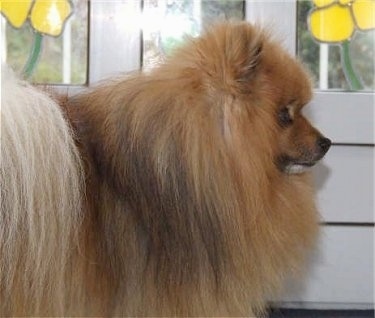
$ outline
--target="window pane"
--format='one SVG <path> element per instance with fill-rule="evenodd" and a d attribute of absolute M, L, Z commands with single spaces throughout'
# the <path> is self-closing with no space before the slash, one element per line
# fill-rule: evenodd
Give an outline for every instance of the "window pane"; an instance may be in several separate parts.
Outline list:
<path fill-rule="evenodd" d="M 188 34 L 194 36 L 198 35 L 204 26 L 216 20 L 231 19 L 243 20 L 244 16 L 244 0 L 145 0 L 143 14 L 144 18 L 143 23 L 143 54 L 142 59 L 144 68 L 150 68 L 157 63 L 175 47 L 183 42 L 184 35 Z"/>
<path fill-rule="evenodd" d="M 311 71 L 314 77 L 316 87 L 324 90 L 328 89 L 345 90 L 375 90 L 375 81 L 374 72 L 375 68 L 374 59 L 375 33 L 374 29 L 375 15 L 375 1 L 358 0 L 337 2 L 333 1 L 315 1 L 319 6 L 314 5 L 312 1 L 298 0 L 298 55 Z M 359 10 L 365 10 L 361 14 Z"/>
<path fill-rule="evenodd" d="M 2 58 L 18 72 L 30 73 L 29 77 L 32 82 L 54 84 L 85 84 L 87 76 L 87 44 L 88 22 L 88 1 L 73 0 L 69 2 L 64 0 L 56 1 L 42 1 L 34 0 L 29 8 L 21 4 L 17 11 L 20 15 L 25 10 L 24 20 L 17 24 L 17 19 L 11 7 L 15 2 L 8 1 L 8 12 L 4 4 L 2 11 L 2 45 L 6 45 L 6 52 Z M 55 18 L 49 24 L 45 21 L 50 21 Z M 67 18 L 64 14 L 70 14 Z M 61 35 L 56 33 L 61 31 Z M 67 6 L 63 7 L 67 2 Z"/>

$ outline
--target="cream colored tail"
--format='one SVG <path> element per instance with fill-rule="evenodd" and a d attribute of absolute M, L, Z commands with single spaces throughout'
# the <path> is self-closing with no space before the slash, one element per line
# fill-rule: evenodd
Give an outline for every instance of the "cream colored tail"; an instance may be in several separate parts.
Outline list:
<path fill-rule="evenodd" d="M 1 153 L 0 176 L 1 195 L 0 226 L 0 316 L 56 314 L 65 307 L 64 286 L 65 277 L 73 248 L 76 241 L 81 219 L 81 200 L 83 185 L 83 175 L 79 155 L 73 140 L 72 133 L 58 105 L 44 93 L 17 78 L 7 67 L 2 66 L 1 123 Z"/>

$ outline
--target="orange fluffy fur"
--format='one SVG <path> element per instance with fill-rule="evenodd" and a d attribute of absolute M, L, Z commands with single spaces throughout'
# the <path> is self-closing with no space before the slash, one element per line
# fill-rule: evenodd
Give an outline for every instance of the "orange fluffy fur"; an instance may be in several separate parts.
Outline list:
<path fill-rule="evenodd" d="M 78 243 L 71 242 L 71 255 L 62 254 L 66 287 L 63 291 L 51 288 L 59 278 L 40 271 L 55 270 L 45 263 L 40 267 L 18 261 L 16 270 L 23 273 L 17 281 L 0 290 L 8 298 L 23 295 L 12 307 L 5 306 L 5 314 L 87 316 L 256 316 L 264 310 L 267 299 L 279 291 L 285 277 L 299 271 L 306 255 L 314 244 L 317 234 L 317 217 L 308 173 L 288 174 L 277 167 L 276 158 L 286 152 L 296 154 L 298 150 L 289 150 L 294 141 L 305 142 L 311 148 L 319 134 L 305 119 L 295 119 L 297 128 L 286 128 L 276 122 L 278 109 L 291 103 L 303 105 L 311 98 L 310 83 L 302 67 L 290 57 L 264 32 L 245 23 L 226 23 L 217 26 L 200 37 L 191 40 L 151 73 L 138 73 L 106 83 L 70 99 L 62 106 L 75 132 L 86 174 L 82 224 L 78 224 L 80 234 Z M 49 248 L 59 249 L 60 241 L 54 241 L 38 250 L 22 249 L 22 253 L 40 263 L 44 262 L 44 254 L 53 255 Z M 28 275 L 34 279 L 41 275 L 44 279 L 35 286 L 46 307 L 33 307 L 26 301 L 33 291 L 28 284 Z M 4 265 L 4 255 L 21 254 L 21 237 L 13 238 L 15 251 L 2 244 L 1 260 Z M 35 230 L 43 227 L 50 228 L 52 222 L 61 231 L 71 224 L 43 217 Z M 16 222 L 2 202 L 3 231 Z M 12 263 L 5 262 L 6 271 L 0 277 L 7 282 Z M 42 215 L 51 211 L 35 209 L 26 213 Z M 64 307 L 62 313 L 53 304 L 58 297 Z M 30 235 L 30 244 L 37 244 L 36 236 Z M 51 183 L 59 182 L 51 177 Z"/>

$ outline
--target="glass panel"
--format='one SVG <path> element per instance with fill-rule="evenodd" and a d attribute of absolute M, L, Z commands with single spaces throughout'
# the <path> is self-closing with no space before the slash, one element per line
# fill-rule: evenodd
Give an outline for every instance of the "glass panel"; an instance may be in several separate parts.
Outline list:
<path fill-rule="evenodd" d="M 2 15 L 1 20 L 2 26 L 1 31 L 2 47 L 7 49 L 2 52 L 2 59 L 12 66 L 15 71 L 21 73 L 35 83 L 58 84 L 85 84 L 87 76 L 87 44 L 88 22 L 88 1 L 72 0 L 25 0 L 21 1 L 5 0 L 2 4 L 1 11 Z"/>
<path fill-rule="evenodd" d="M 150 68 L 159 62 L 163 57 L 171 52 L 173 48 L 182 43 L 185 35 L 188 34 L 194 36 L 198 35 L 204 26 L 216 20 L 233 19 L 241 20 L 244 19 L 244 0 L 145 0 L 143 12 L 143 54 L 142 58 L 143 64 L 143 68 Z"/>
<path fill-rule="evenodd" d="M 375 90 L 375 78 L 374 74 L 375 68 L 374 56 L 375 38 L 375 0 L 298 0 L 298 19 L 297 54 L 308 67 L 313 75 L 316 88 L 354 91 L 363 90 L 371 91 Z"/>

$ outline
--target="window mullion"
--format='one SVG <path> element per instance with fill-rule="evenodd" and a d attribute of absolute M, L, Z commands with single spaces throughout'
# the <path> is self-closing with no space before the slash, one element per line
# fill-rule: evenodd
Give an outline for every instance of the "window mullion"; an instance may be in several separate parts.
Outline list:
<path fill-rule="evenodd" d="M 141 0 L 120 0 L 112 1 L 92 0 L 90 3 L 90 20 L 89 37 L 90 41 L 89 54 L 89 84 L 120 73 L 136 70 L 140 68 L 141 44 Z"/>
<path fill-rule="evenodd" d="M 297 6 L 296 0 L 280 1 L 274 1 L 246 0 L 246 15 L 245 19 L 250 22 L 258 24 L 262 26 L 268 26 L 271 28 L 272 34 L 275 34 L 278 40 L 281 40 L 283 45 L 291 54 L 296 55 L 296 45 L 297 23 L 296 15 L 297 13 Z"/>

